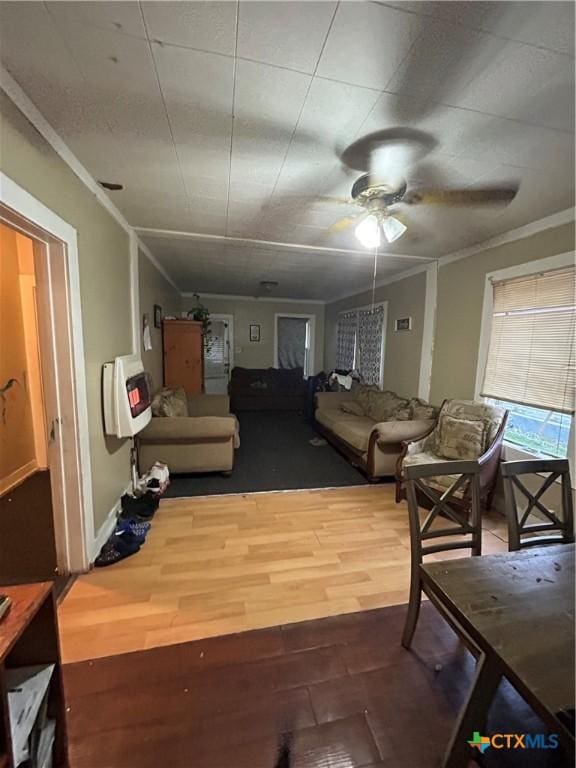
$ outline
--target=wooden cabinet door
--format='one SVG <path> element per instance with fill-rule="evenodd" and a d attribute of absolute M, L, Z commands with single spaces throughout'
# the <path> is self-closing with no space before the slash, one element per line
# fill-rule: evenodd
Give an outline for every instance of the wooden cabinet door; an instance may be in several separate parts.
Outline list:
<path fill-rule="evenodd" d="M 166 320 L 163 324 L 164 383 L 166 387 L 183 387 L 187 394 L 197 394 L 203 392 L 203 347 L 202 326 L 199 322 L 183 320 Z"/>

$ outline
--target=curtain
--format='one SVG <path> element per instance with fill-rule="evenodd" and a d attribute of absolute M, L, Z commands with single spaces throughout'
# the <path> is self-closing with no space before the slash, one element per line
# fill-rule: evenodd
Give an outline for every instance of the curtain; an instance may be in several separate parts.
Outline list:
<path fill-rule="evenodd" d="M 307 326 L 308 320 L 304 318 L 278 317 L 278 365 L 280 369 L 305 368 L 306 356 L 306 346 Z"/>
<path fill-rule="evenodd" d="M 366 384 L 379 384 L 381 380 L 382 358 L 382 348 L 384 325 L 384 309 L 382 305 L 372 309 L 360 310 L 358 314 L 358 336 L 357 367 Z"/>
<path fill-rule="evenodd" d="M 571 267 L 498 282 L 493 285 L 493 311 L 491 335 L 482 391 L 483 396 L 566 413 L 573 413 L 576 393 L 575 344 L 576 321 L 575 268 Z"/>
<path fill-rule="evenodd" d="M 226 366 L 228 363 L 228 356 L 226 326 L 226 322 L 219 320 L 213 320 L 210 327 L 211 332 L 206 340 L 204 352 L 204 358 L 205 378 L 223 377 L 226 373 Z"/>
<path fill-rule="evenodd" d="M 356 311 L 342 313 L 338 316 L 337 327 L 336 354 L 336 369 L 349 370 L 354 369 L 355 359 L 356 333 L 358 312 Z"/>

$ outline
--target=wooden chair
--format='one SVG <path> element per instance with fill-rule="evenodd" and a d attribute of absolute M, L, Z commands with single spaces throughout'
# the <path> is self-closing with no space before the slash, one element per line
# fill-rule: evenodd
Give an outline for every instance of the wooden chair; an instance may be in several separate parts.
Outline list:
<path fill-rule="evenodd" d="M 471 549 L 473 556 L 481 555 L 482 542 L 480 488 L 481 464 L 476 460 L 405 466 L 404 479 L 406 486 L 411 543 L 411 574 L 409 606 L 401 643 L 406 648 L 410 647 L 419 616 L 423 585 L 420 572 L 420 567 L 426 555 L 457 549 Z M 457 477 L 441 495 L 433 490 L 427 483 L 428 478 L 444 477 L 448 475 Z M 463 510 L 456 494 L 467 486 L 471 499 L 470 510 Z M 422 523 L 419 510 L 423 506 L 430 509 Z M 462 537 L 457 541 L 437 541 L 454 536 Z M 436 605 L 433 595 L 426 593 L 430 600 Z M 421 504 L 427 498 L 428 504 Z"/>
<path fill-rule="evenodd" d="M 503 462 L 501 468 L 504 486 L 506 512 L 508 524 L 509 550 L 513 551 L 532 546 L 574 542 L 574 518 L 572 492 L 570 480 L 569 462 L 565 459 L 554 459 L 550 460 L 527 460 Z M 561 479 L 561 518 L 556 512 L 545 505 L 542 500 L 544 493 L 554 484 L 557 479 Z M 532 475 L 541 482 L 536 492 L 531 492 L 519 478 L 524 475 Z M 519 490 L 521 503 L 526 499 L 526 505 L 524 509 L 519 508 L 517 493 Z M 550 531 L 550 535 L 531 535 Z M 542 473 L 547 474 L 544 478 L 538 477 Z M 535 522 L 534 518 L 540 518 Z"/>

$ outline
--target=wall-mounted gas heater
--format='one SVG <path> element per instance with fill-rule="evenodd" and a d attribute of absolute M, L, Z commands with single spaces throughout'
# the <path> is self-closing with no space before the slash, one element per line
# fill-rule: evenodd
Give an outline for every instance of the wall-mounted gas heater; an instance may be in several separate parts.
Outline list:
<path fill-rule="evenodd" d="M 145 371 L 141 360 L 133 356 L 122 356 L 115 358 L 114 362 L 105 364 L 103 368 L 103 399 L 105 430 L 107 434 L 123 438 L 133 437 L 149 423 L 152 417 L 151 406 L 151 391 L 149 375 Z"/>

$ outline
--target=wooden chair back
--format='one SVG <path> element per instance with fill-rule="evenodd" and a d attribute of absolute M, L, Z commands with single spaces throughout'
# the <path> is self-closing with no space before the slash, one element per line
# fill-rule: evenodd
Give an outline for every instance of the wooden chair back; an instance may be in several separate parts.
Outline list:
<path fill-rule="evenodd" d="M 404 468 L 411 539 L 412 565 L 421 564 L 425 555 L 456 549 L 471 549 L 474 555 L 481 555 L 480 463 L 476 460 L 469 461 L 452 461 L 444 463 L 409 465 Z M 423 480 L 430 477 L 436 477 L 447 474 L 459 476 L 442 495 L 432 490 Z M 470 497 L 470 510 L 463 510 L 461 504 L 453 495 L 463 486 L 467 486 Z M 429 509 L 422 523 L 419 511 L 420 507 Z M 439 541 L 437 540 L 458 536 L 458 541 Z"/>
<path fill-rule="evenodd" d="M 510 551 L 532 546 L 574 542 L 574 516 L 569 464 L 567 459 L 504 461 L 500 467 L 504 485 L 506 516 L 507 515 Z M 561 516 L 544 504 L 542 496 L 559 479 L 561 484 Z M 542 481 L 535 492 L 530 491 L 520 478 L 525 475 L 531 475 Z M 524 509 L 518 502 L 518 496 L 527 502 Z M 548 535 L 533 535 L 548 532 Z M 538 478 L 541 473 L 547 477 Z M 534 517 L 539 519 L 534 523 Z"/>

